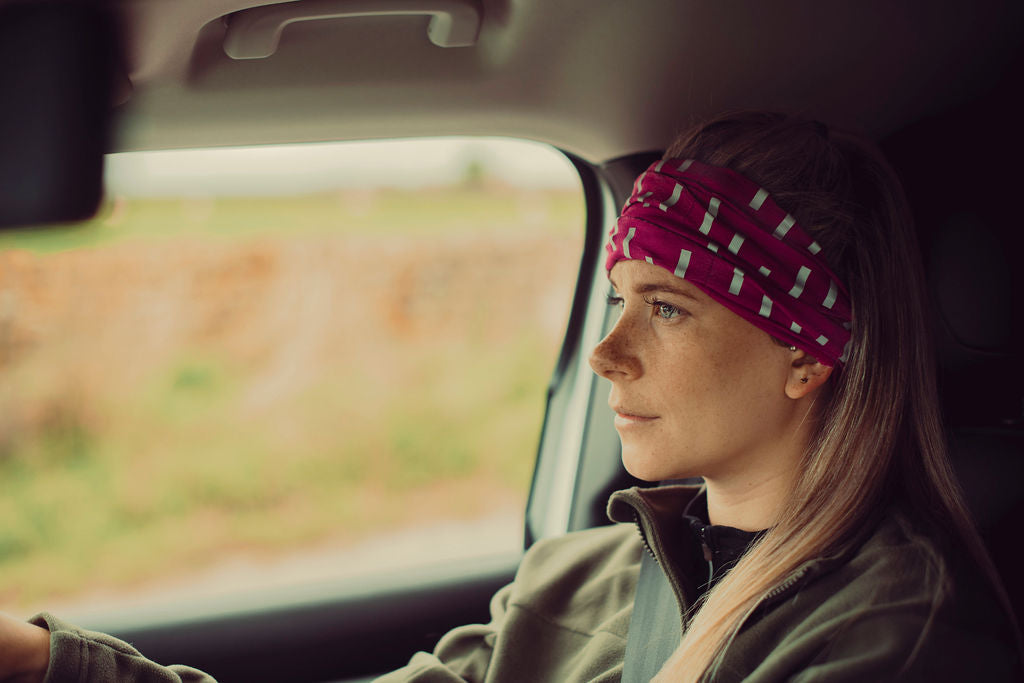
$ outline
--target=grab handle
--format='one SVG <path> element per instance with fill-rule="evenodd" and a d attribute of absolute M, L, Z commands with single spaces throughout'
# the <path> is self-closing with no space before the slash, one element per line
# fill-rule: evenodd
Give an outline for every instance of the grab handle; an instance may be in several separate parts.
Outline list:
<path fill-rule="evenodd" d="M 365 16 L 425 15 L 431 16 L 427 31 L 430 41 L 440 47 L 467 47 L 476 43 L 482 19 L 481 9 L 475 0 L 301 0 L 255 7 L 234 13 L 228 18 L 227 31 L 224 42 L 224 51 L 230 57 L 237 60 L 267 58 L 276 52 L 284 27 L 294 22 Z"/>

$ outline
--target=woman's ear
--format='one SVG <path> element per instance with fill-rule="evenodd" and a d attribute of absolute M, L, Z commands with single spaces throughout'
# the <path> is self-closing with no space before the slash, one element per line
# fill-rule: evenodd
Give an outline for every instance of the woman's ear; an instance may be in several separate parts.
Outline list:
<path fill-rule="evenodd" d="M 833 368 L 822 364 L 802 350 L 798 349 L 793 352 L 793 358 L 785 389 L 786 395 L 792 399 L 802 398 L 820 387 L 831 375 Z"/>

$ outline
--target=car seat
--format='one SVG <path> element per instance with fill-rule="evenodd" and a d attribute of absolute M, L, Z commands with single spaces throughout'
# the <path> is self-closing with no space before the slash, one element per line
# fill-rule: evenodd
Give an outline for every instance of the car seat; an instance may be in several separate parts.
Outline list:
<path fill-rule="evenodd" d="M 1021 254 L 1021 221 L 1017 204 L 1022 175 L 1018 161 L 1024 151 L 1024 138 L 1019 125 L 1020 105 L 1009 107 L 1005 88 L 971 104 L 922 121 L 892 137 L 882 147 L 902 177 L 918 228 L 932 305 L 933 332 L 938 362 L 938 384 L 950 456 L 978 528 L 1006 588 L 1019 625 L 1024 617 L 1024 553 L 1019 544 L 1020 530 L 1024 525 L 1024 360 L 1024 273 L 1011 267 L 1013 255 Z"/>

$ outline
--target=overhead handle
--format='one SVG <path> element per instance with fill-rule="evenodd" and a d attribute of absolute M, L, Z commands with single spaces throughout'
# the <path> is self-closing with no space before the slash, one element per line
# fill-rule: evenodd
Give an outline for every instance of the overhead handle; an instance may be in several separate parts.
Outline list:
<path fill-rule="evenodd" d="M 426 15 L 431 17 L 427 31 L 430 41 L 440 47 L 467 47 L 476 43 L 482 19 L 481 9 L 476 0 L 301 0 L 250 8 L 229 15 L 223 51 L 230 57 L 237 60 L 267 58 L 276 52 L 284 28 L 293 22 L 367 16 Z"/>

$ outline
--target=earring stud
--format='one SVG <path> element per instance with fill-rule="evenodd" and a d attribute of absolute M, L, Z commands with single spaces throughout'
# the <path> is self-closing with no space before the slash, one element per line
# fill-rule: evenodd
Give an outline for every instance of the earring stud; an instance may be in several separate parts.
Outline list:
<path fill-rule="evenodd" d="M 796 347 L 793 345 L 792 345 L 788 347 L 791 352 L 795 352 L 796 351 Z"/>

